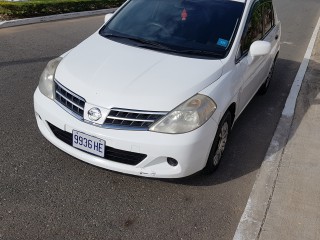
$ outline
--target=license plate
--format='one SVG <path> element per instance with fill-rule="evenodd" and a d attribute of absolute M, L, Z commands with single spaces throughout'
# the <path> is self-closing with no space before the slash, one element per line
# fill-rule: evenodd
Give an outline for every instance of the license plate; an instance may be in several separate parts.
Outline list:
<path fill-rule="evenodd" d="M 89 135 L 75 130 L 73 130 L 73 144 L 72 142 L 73 147 L 80 149 L 98 156 L 103 157 L 104 157 L 105 153 L 105 141 L 103 140 Z"/>

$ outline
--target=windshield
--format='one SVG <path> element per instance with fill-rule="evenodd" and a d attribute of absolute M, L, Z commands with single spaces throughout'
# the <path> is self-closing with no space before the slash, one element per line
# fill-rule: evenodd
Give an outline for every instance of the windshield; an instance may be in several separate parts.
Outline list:
<path fill-rule="evenodd" d="M 227 55 L 228 51 L 231 46 L 239 24 L 244 7 L 244 3 L 230 0 L 131 0 L 126 5 L 113 19 L 100 30 L 101 35 L 110 39 L 143 47 L 149 47 L 153 49 L 184 54 L 213 56 L 216 58 L 223 58 Z"/>

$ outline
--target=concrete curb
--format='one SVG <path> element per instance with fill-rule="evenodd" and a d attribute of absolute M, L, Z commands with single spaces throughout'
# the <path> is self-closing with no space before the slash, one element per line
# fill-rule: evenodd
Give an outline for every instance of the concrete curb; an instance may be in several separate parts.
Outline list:
<path fill-rule="evenodd" d="M 288 140 L 294 116 L 297 98 L 305 75 L 320 28 L 320 19 L 319 19 L 311 39 L 303 61 L 297 74 L 288 97 L 279 122 L 264 160 L 261 167 L 249 198 L 245 209 L 240 221 L 233 239 L 236 240 L 258 240 L 268 212 L 273 195 L 278 176 L 284 150 Z"/>
<path fill-rule="evenodd" d="M 0 29 L 3 28 L 18 26 L 23 25 L 38 23 L 44 22 L 55 21 L 59 20 L 76 18 L 89 16 L 100 15 L 114 12 L 118 9 L 116 8 L 112 8 L 108 9 L 104 9 L 91 11 L 77 12 L 62 14 L 52 15 L 40 17 L 30 18 L 21 19 L 5 21 L 0 22 Z"/>

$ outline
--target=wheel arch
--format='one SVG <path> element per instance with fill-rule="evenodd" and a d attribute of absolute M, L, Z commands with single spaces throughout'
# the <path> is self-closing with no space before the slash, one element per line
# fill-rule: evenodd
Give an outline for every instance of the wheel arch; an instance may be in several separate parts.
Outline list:
<path fill-rule="evenodd" d="M 235 120 L 236 114 L 236 103 L 234 102 L 232 103 L 231 103 L 229 107 L 227 109 L 222 116 L 223 116 L 229 111 L 231 114 L 232 119 L 231 117 L 232 125 L 233 126 Z"/>

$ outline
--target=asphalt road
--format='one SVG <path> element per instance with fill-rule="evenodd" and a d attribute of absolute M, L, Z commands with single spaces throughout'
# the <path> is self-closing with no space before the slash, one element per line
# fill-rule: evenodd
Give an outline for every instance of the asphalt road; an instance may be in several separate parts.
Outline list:
<path fill-rule="evenodd" d="M 37 24 L 5 29 L 0 29 L 0 154 L 0 239 L 232 239 L 255 180 L 257 171 L 261 164 L 270 142 L 292 83 L 320 14 L 320 2 L 316 0 L 275 0 L 283 27 L 282 47 L 274 78 L 269 92 L 264 97 L 255 97 L 235 125 L 221 166 L 213 176 L 196 175 L 189 179 L 166 181 L 135 177 L 109 171 L 86 164 L 60 151 L 43 138 L 37 128 L 33 108 L 33 93 L 37 85 L 39 76 L 48 61 L 75 46 L 92 33 L 102 24 L 103 16 Z"/>

